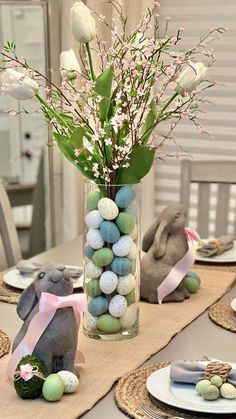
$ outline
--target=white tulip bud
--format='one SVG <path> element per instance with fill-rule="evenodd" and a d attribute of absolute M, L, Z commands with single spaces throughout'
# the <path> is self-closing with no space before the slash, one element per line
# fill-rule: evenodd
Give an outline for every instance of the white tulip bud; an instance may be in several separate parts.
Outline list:
<path fill-rule="evenodd" d="M 60 57 L 60 70 L 62 78 L 67 78 L 68 80 L 72 80 L 77 78 L 78 74 L 82 73 L 81 72 L 81 69 L 79 63 L 73 50 L 71 48 L 70 50 L 61 52 Z"/>
<path fill-rule="evenodd" d="M 191 93 L 196 87 L 205 77 L 208 70 L 208 69 L 203 63 L 199 62 L 200 63 L 196 63 L 188 65 L 180 74 L 176 80 L 177 85 L 176 89 L 176 93 L 177 92 L 183 96 L 184 96 L 185 93 Z"/>
<path fill-rule="evenodd" d="M 75 39 L 80 43 L 88 43 L 95 37 L 96 33 L 96 29 L 95 22 L 93 18 L 90 13 L 90 9 L 81 1 L 79 1 L 75 3 L 71 9 L 72 32 Z"/>
<path fill-rule="evenodd" d="M 36 81 L 32 79 L 28 76 L 22 73 L 10 68 L 8 68 L 0 74 L 0 94 L 8 94 L 14 98 L 20 100 L 24 100 L 31 99 L 36 94 L 39 89 L 39 87 Z"/>

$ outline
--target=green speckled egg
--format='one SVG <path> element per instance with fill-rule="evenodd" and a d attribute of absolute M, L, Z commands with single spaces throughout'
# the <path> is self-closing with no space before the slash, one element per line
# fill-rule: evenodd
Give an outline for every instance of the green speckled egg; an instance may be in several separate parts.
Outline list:
<path fill-rule="evenodd" d="M 188 276 L 195 278 L 197 281 L 198 279 L 199 284 L 201 283 L 201 279 L 200 277 L 196 272 L 192 271 L 187 271 L 189 272 L 185 275 Z"/>
<path fill-rule="evenodd" d="M 184 282 L 185 286 L 190 293 L 196 293 L 200 286 L 200 285 L 197 279 L 193 277 L 187 276 L 186 276 L 184 280 Z"/>
<path fill-rule="evenodd" d="M 50 374 L 46 379 L 44 382 L 42 390 L 43 397 L 48 401 L 56 401 L 60 400 L 63 394 L 64 390 L 64 383 L 61 377 L 57 374 Z"/>
<path fill-rule="evenodd" d="M 94 254 L 92 258 L 93 263 L 98 267 L 100 268 L 108 265 L 112 262 L 114 255 L 111 249 L 107 248 L 104 248 L 97 250 Z"/>
<path fill-rule="evenodd" d="M 101 193 L 97 190 L 98 191 L 90 191 L 87 196 L 86 201 L 86 208 L 88 212 L 95 210 L 97 210 L 98 206 L 98 202 L 101 197 L 100 194 Z"/>
<path fill-rule="evenodd" d="M 116 219 L 116 223 L 120 231 L 125 234 L 130 234 L 133 230 L 135 226 L 135 219 L 133 215 L 129 213 L 123 212 L 121 212 Z"/>
<path fill-rule="evenodd" d="M 135 290 L 132 290 L 129 294 L 125 295 L 125 297 L 127 301 L 128 306 L 134 303 L 135 303 Z"/>
<path fill-rule="evenodd" d="M 100 316 L 97 321 L 97 326 L 100 331 L 107 333 L 114 333 L 118 332 L 121 328 L 121 324 L 119 319 L 114 317 L 109 314 L 104 314 Z"/>
<path fill-rule="evenodd" d="M 202 395 L 202 391 L 204 387 L 209 385 L 211 384 L 209 380 L 205 379 L 201 379 L 203 380 L 198 381 L 195 387 L 195 389 L 199 395 Z"/>
<path fill-rule="evenodd" d="M 91 279 L 86 285 L 86 292 L 89 296 L 94 298 L 95 297 L 101 295 L 101 292 L 99 284 L 99 280 L 95 279 Z"/>
<path fill-rule="evenodd" d="M 219 388 L 214 385 L 210 384 L 206 386 L 202 389 L 202 396 L 205 400 L 209 400 L 210 401 L 215 400 L 219 397 L 220 393 Z"/>
<path fill-rule="evenodd" d="M 212 384 L 218 387 L 221 387 L 223 383 L 223 381 L 221 377 L 222 376 L 216 375 L 214 375 L 211 379 L 211 384 Z"/>

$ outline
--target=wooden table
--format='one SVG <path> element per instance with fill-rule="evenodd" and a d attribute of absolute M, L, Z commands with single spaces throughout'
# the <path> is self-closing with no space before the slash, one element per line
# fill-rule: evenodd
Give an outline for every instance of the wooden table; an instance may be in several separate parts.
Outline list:
<path fill-rule="evenodd" d="M 235 334 L 219 327 L 209 320 L 207 312 L 205 312 L 171 340 L 169 344 L 150 359 L 145 365 L 152 364 L 156 362 L 173 360 L 178 359 L 199 359 L 204 355 L 235 362 Z M 81 239 L 76 239 L 49 250 L 32 259 L 42 262 L 62 262 L 66 264 L 77 265 L 81 264 L 82 243 Z M 83 415 L 83 419 L 115 419 L 128 418 L 117 407 L 113 399 L 114 395 L 113 388 L 106 397 L 96 404 L 94 408 L 87 413 Z M 21 323 L 16 314 L 16 309 L 15 305 L 0 302 L 0 329 L 4 330 L 12 339 L 18 330 Z M 234 287 L 228 295 L 236 296 L 236 287 Z M 69 417 L 65 419 L 73 419 Z"/>

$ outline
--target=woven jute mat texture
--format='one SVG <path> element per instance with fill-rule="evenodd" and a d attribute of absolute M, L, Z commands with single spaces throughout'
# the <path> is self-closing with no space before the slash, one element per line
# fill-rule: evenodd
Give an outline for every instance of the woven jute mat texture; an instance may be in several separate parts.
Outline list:
<path fill-rule="evenodd" d="M 21 293 L 19 289 L 8 286 L 4 283 L 3 278 L 6 271 L 0 273 L 0 301 L 1 301 L 13 304 L 17 304 L 19 300 L 20 296 Z"/>
<path fill-rule="evenodd" d="M 236 316 L 233 311 L 230 305 L 232 299 L 222 299 L 210 307 L 208 311 L 209 318 L 215 323 L 223 328 L 224 328 L 231 331 L 232 332 L 236 333 Z"/>
<path fill-rule="evenodd" d="M 9 352 L 10 346 L 10 339 L 6 333 L 0 330 L 0 358 L 7 354 Z"/>

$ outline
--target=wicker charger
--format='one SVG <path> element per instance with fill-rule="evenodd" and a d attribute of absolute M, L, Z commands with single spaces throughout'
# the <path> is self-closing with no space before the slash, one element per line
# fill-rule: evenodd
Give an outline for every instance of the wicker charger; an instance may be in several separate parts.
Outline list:
<path fill-rule="evenodd" d="M 236 333 L 236 317 L 230 305 L 230 304 L 232 300 L 226 299 L 217 302 L 210 307 L 208 311 L 209 318 L 215 323 L 220 326 L 235 333 Z"/>
<path fill-rule="evenodd" d="M 2 357 L 9 352 L 10 346 L 10 339 L 6 334 L 6 333 L 0 330 L 0 358 Z"/>
<path fill-rule="evenodd" d="M 212 414 L 207 414 L 191 412 L 175 408 L 161 402 L 149 395 L 146 386 L 146 381 L 149 375 L 161 368 L 168 366 L 171 362 L 163 362 L 146 367 L 137 369 L 127 374 L 118 381 L 115 390 L 115 400 L 118 406 L 124 413 L 133 418 L 138 419 L 149 418 L 140 408 L 140 404 L 143 403 L 159 414 L 166 418 L 171 418 L 174 416 L 180 416 L 181 418 L 192 419 L 212 419 Z M 235 414 L 232 415 L 226 414 L 227 419 L 231 418 L 235 419 Z M 222 419 L 223 415 L 214 415 L 214 418 Z"/>

